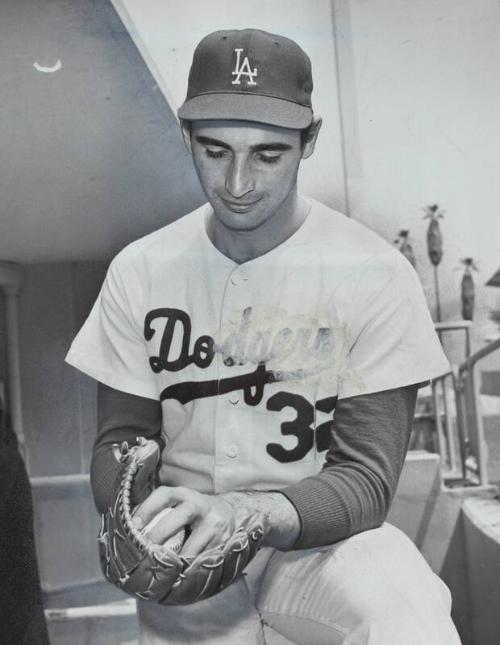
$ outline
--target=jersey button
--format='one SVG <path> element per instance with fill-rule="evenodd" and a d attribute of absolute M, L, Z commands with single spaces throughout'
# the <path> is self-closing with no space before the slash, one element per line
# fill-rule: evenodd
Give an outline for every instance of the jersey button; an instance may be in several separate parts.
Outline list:
<path fill-rule="evenodd" d="M 248 278 L 243 272 L 240 271 L 233 273 L 230 278 L 230 281 L 233 286 L 237 286 L 247 281 L 249 279 Z"/>
<path fill-rule="evenodd" d="M 232 458 L 236 458 L 238 454 L 238 450 L 236 446 L 234 445 L 230 445 L 232 446 L 229 446 L 226 452 L 227 457 Z"/>

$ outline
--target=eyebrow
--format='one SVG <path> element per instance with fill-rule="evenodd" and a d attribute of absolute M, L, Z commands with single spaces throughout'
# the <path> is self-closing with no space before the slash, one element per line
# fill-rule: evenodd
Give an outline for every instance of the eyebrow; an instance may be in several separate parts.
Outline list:
<path fill-rule="evenodd" d="M 292 149 L 292 146 L 288 144 L 275 142 L 257 144 L 251 147 L 252 152 L 267 151 L 284 151 Z M 214 138 L 202 136 L 195 136 L 196 141 L 203 145 L 210 145 L 220 147 L 231 151 L 231 147 L 223 141 Z"/>

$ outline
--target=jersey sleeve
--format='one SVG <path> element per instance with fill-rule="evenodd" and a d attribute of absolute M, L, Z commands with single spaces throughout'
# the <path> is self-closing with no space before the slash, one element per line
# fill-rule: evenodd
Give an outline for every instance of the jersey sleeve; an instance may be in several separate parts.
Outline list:
<path fill-rule="evenodd" d="M 434 327 L 420 281 L 414 269 L 406 259 L 395 252 L 366 263 L 362 269 L 352 292 L 349 296 L 351 305 L 346 325 L 347 331 L 347 359 L 339 377 L 339 399 L 417 384 L 424 383 L 449 371 L 450 367 Z"/>
<path fill-rule="evenodd" d="M 119 266 L 125 264 L 118 255 L 111 264 L 98 297 L 88 317 L 74 340 L 66 357 L 66 362 L 100 382 L 123 392 L 158 400 L 158 391 L 149 364 L 147 351 L 137 314 L 133 311 L 132 301 L 136 306 L 143 299 L 141 280 L 126 266 Z"/>

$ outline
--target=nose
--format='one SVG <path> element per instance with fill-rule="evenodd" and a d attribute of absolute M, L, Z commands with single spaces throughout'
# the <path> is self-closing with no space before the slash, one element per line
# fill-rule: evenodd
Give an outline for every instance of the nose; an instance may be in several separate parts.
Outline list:
<path fill-rule="evenodd" d="M 253 174 L 246 159 L 242 157 L 235 156 L 228 167 L 226 176 L 225 187 L 228 193 L 233 197 L 238 199 L 243 197 L 254 190 L 255 184 Z"/>

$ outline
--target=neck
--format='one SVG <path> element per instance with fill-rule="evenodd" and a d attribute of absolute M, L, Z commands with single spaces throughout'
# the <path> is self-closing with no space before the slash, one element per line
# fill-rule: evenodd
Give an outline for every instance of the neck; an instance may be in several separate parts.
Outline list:
<path fill-rule="evenodd" d="M 213 211 L 207 224 L 207 233 L 213 243 L 219 251 L 239 264 L 263 255 L 278 246 L 294 234 L 300 227 L 306 218 L 309 211 L 309 205 L 302 197 L 298 196 L 296 191 L 293 191 L 274 214 L 261 225 L 252 230 L 237 230 L 226 227 L 219 219 Z"/>

